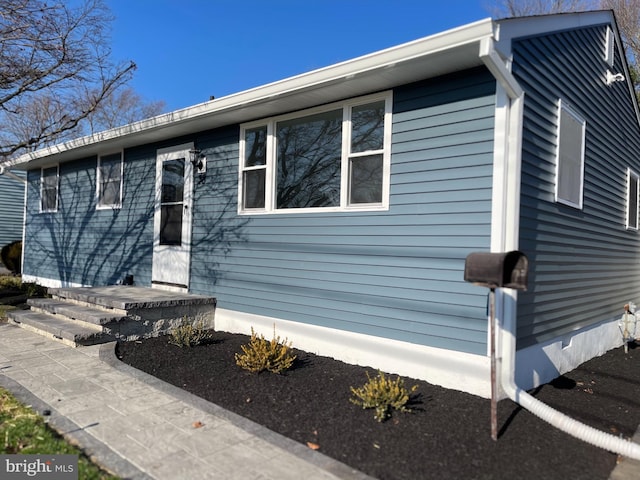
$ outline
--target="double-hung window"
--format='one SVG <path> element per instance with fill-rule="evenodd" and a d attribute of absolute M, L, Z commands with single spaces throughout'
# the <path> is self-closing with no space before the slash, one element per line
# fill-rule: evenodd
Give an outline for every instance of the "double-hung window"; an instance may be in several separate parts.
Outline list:
<path fill-rule="evenodd" d="M 629 169 L 627 171 L 627 198 L 626 221 L 626 228 L 637 230 L 638 226 L 639 210 L 638 212 L 639 200 L 639 180 L 640 178 L 638 174 Z"/>
<path fill-rule="evenodd" d="M 388 208 L 391 116 L 391 94 L 385 93 L 253 123 L 242 126 L 240 144 L 239 213 L 275 213 L 309 211 L 334 211 Z"/>
<path fill-rule="evenodd" d="M 58 208 L 59 166 L 53 166 L 55 167 L 43 168 L 41 170 L 40 195 L 40 212 L 56 212 Z"/>
<path fill-rule="evenodd" d="M 558 112 L 558 138 L 556 162 L 556 189 L 555 193 L 556 201 L 577 208 L 582 209 L 584 171 L 585 139 L 586 121 L 564 102 L 560 101 Z"/>
<path fill-rule="evenodd" d="M 122 153 L 116 153 L 98 157 L 97 174 L 97 209 L 116 208 L 120 208 L 122 204 L 122 190 L 123 170 Z"/>

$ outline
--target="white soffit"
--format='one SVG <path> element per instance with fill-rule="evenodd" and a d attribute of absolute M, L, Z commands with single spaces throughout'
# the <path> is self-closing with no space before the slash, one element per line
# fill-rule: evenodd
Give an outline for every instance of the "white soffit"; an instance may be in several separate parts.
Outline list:
<path fill-rule="evenodd" d="M 488 18 L 470 24 L 341 63 L 179 110 L 25 154 L 13 162 L 14 167 L 27 169 L 92 156 L 108 150 L 126 148 L 223 126 L 235 124 L 391 88 L 396 86 L 482 65 L 479 55 L 479 47 L 482 40 L 493 37 L 494 23 Z"/>

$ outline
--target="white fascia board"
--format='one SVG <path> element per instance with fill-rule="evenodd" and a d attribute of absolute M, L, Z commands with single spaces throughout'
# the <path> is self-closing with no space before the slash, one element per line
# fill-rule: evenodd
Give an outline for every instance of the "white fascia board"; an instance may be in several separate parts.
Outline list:
<path fill-rule="evenodd" d="M 331 86 L 341 82 L 357 85 L 361 82 L 370 90 L 391 88 L 391 73 L 404 67 L 402 81 L 415 81 L 425 78 L 424 60 L 442 53 L 463 50 L 461 55 L 439 58 L 439 70 L 455 71 L 454 62 L 461 62 L 461 68 L 466 66 L 460 61 L 471 56 L 463 49 L 477 44 L 494 33 L 494 22 L 488 18 L 384 50 L 234 94 L 84 137 L 25 154 L 13 161 L 12 165 L 17 168 L 31 168 L 47 162 L 59 162 L 96 154 L 100 148 L 118 141 L 120 148 L 191 133 L 222 125 L 223 119 L 227 124 L 251 119 L 253 108 L 283 97 L 298 97 L 325 88 L 329 91 Z M 259 115 L 267 116 L 271 113 L 265 108 Z M 477 57 L 477 50 L 473 47 L 470 51 Z M 421 68 L 408 69 L 414 63 Z M 335 87 L 329 95 L 338 95 Z M 409 70 L 415 78 L 408 77 Z M 452 64 L 443 66 L 447 61 Z"/>
<path fill-rule="evenodd" d="M 513 39 L 545 34 L 549 33 L 578 28 L 604 24 L 615 24 L 612 11 L 608 10 L 602 10 L 600 11 L 594 11 L 570 13 L 564 13 L 534 16 L 509 18 L 496 21 L 496 49 L 500 51 L 503 55 L 508 56 L 511 51 L 511 43 Z"/>

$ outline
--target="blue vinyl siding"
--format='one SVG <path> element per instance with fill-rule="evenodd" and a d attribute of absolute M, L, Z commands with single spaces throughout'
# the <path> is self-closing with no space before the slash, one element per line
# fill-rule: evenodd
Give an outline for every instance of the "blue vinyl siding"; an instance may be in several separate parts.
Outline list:
<path fill-rule="evenodd" d="M 190 290 L 216 296 L 221 308 L 478 354 L 486 354 L 486 292 L 463 281 L 464 260 L 470 251 L 489 249 L 495 101 L 495 81 L 485 69 L 478 69 L 395 89 L 394 96 L 390 198 L 390 210 L 379 212 L 334 212 L 237 215 L 239 126 L 235 125 L 124 151 L 124 196 L 122 210 L 95 210 L 95 158 L 60 165 L 61 204 L 59 213 L 37 214 L 39 172 L 31 172 L 28 273 L 80 283 L 95 284 L 113 283 L 127 273 L 134 274 L 137 285 L 151 284 L 155 149 L 191 141 L 207 156 L 207 174 L 195 177 Z"/>
<path fill-rule="evenodd" d="M 495 82 L 483 69 L 449 77 L 394 90 L 394 102 L 390 210 L 386 212 L 365 212 L 256 215 L 237 216 L 238 128 L 216 133 L 215 139 L 199 138 L 196 143 L 209 157 L 207 178 L 196 185 L 196 209 L 194 215 L 194 245 L 192 253 L 192 290 L 216 295 L 221 308 L 274 317 L 428 345 L 482 354 L 486 352 L 485 294 L 462 281 L 465 257 L 470 251 L 489 248 Z"/>
<path fill-rule="evenodd" d="M 526 91 L 525 104 L 520 234 L 520 246 L 530 259 L 530 289 L 519 295 L 518 318 L 518 347 L 524 347 L 565 335 L 603 320 L 619 318 L 626 302 L 640 300 L 640 239 L 638 231 L 625 230 L 626 185 L 626 168 L 640 171 L 640 134 L 630 93 L 624 81 L 606 86 L 603 78 L 608 67 L 615 72 L 624 71 L 621 59 L 617 57 L 613 67 L 608 66 L 603 58 L 606 25 L 515 41 L 513 73 Z M 554 200 L 556 131 L 558 97 L 569 103 L 586 121 L 586 142 L 583 210 L 560 205 Z"/>
<path fill-rule="evenodd" d="M 24 196 L 25 188 L 23 183 L 7 176 L 0 176 L 0 248 L 9 243 L 18 240 L 22 240 L 23 219 L 24 205 Z M 12 172 L 20 176 L 25 176 L 20 172 Z"/>
<path fill-rule="evenodd" d="M 95 157 L 60 165 L 59 200 L 58 211 L 54 213 L 39 213 L 39 195 L 40 170 L 29 171 L 28 209 L 29 213 L 26 231 L 28 253 L 25 257 L 24 273 L 67 282 L 94 285 L 114 284 L 126 274 L 133 274 L 138 283 L 150 283 L 152 241 L 153 235 L 153 211 L 155 164 L 148 155 L 140 157 L 133 151 L 125 154 L 123 205 L 122 209 L 96 210 L 96 169 L 97 161 Z"/>

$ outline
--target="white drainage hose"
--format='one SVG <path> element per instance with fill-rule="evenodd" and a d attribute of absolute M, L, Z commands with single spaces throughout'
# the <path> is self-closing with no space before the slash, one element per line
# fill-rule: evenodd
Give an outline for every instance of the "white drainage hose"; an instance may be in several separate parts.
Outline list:
<path fill-rule="evenodd" d="M 605 432 L 584 424 L 552 408 L 538 400 L 514 384 L 506 386 L 504 381 L 502 387 L 509 397 L 524 408 L 539 418 L 545 421 L 564 432 L 573 436 L 590 444 L 621 455 L 627 457 L 640 460 L 640 445 Z"/>
<path fill-rule="evenodd" d="M 564 432 L 590 444 L 632 459 L 640 460 L 640 444 L 635 443 L 584 424 L 552 408 L 538 400 L 516 385 L 514 380 L 515 370 L 515 314 L 504 316 L 504 323 L 502 327 L 502 350 L 503 354 L 501 386 L 509 398 L 536 416 Z"/>

